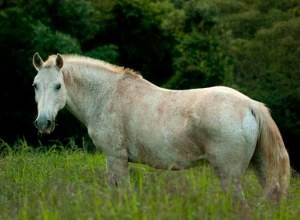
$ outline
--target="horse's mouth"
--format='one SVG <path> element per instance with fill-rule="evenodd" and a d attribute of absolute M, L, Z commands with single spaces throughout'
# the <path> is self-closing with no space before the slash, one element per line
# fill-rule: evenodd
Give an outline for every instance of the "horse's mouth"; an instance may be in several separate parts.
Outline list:
<path fill-rule="evenodd" d="M 54 131 L 55 127 L 55 122 L 52 122 L 50 126 L 46 128 L 42 129 L 38 129 L 39 134 L 44 135 L 48 135 L 52 133 Z"/>

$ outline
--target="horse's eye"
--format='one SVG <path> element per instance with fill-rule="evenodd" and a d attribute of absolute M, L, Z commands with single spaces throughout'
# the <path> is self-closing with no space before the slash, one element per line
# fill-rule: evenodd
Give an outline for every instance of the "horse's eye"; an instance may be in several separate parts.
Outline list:
<path fill-rule="evenodd" d="M 55 90 L 58 90 L 56 91 L 60 90 L 61 86 L 60 82 L 59 84 L 56 84 L 55 86 Z"/>
<path fill-rule="evenodd" d="M 36 91 L 38 88 L 38 87 L 36 83 L 32 83 L 34 84 L 32 85 Z"/>

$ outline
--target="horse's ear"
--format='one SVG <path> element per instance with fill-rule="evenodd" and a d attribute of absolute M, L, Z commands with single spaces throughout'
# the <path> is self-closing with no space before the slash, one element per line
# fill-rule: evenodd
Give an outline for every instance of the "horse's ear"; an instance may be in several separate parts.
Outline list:
<path fill-rule="evenodd" d="M 63 66 L 64 61 L 63 63 L 63 57 L 59 54 L 57 54 L 56 61 L 56 65 L 60 70 Z"/>
<path fill-rule="evenodd" d="M 38 52 L 36 52 L 33 56 L 33 65 L 37 71 L 39 71 L 41 67 L 42 67 L 44 62 L 43 61 Z"/>

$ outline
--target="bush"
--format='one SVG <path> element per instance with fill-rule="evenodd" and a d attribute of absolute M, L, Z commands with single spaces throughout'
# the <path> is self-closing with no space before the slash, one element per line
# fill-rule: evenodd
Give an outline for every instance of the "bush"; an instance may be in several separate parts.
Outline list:
<path fill-rule="evenodd" d="M 181 42 L 177 48 L 180 54 L 174 61 L 174 67 L 176 74 L 167 82 L 166 87 L 180 89 L 204 87 L 223 84 L 230 84 L 232 81 L 233 68 L 231 59 L 222 49 L 217 36 L 209 36 L 196 32 L 192 32 L 191 34 L 185 35 Z"/>
<path fill-rule="evenodd" d="M 62 33 L 58 31 L 54 31 L 49 28 L 41 23 L 33 24 L 34 36 L 31 42 L 32 44 L 32 48 L 36 51 L 40 52 L 40 54 L 46 56 L 50 54 L 61 53 L 81 53 L 80 45 L 77 39 L 76 38 L 72 38 L 70 35 Z"/>
<path fill-rule="evenodd" d="M 108 45 L 100 46 L 92 50 L 86 52 L 85 55 L 93 58 L 103 60 L 114 64 L 118 63 L 119 57 L 118 47 L 115 45 L 112 44 Z"/>

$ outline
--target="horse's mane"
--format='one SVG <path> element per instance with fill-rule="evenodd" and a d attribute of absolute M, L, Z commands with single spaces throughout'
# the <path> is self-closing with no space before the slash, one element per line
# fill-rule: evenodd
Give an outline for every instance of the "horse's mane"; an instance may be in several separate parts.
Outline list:
<path fill-rule="evenodd" d="M 123 74 L 127 74 L 135 77 L 142 78 L 141 74 L 129 68 L 127 68 L 111 64 L 102 60 L 100 60 L 88 57 L 78 55 L 70 54 L 64 54 L 62 56 L 64 60 L 65 64 L 74 64 L 90 66 L 101 68 L 103 68 L 110 71 L 110 72 Z M 44 64 L 44 67 L 50 67 L 54 65 L 55 65 L 55 63 L 56 55 L 50 55 Z"/>

